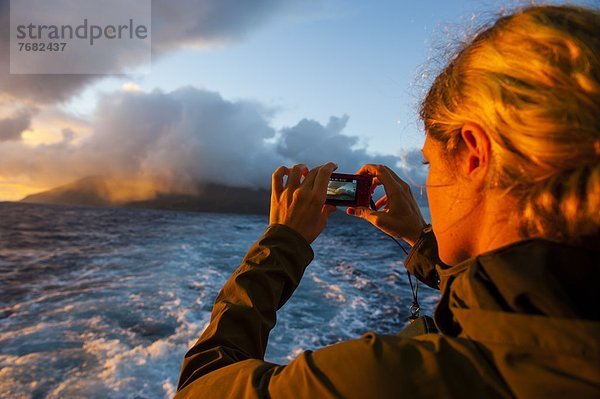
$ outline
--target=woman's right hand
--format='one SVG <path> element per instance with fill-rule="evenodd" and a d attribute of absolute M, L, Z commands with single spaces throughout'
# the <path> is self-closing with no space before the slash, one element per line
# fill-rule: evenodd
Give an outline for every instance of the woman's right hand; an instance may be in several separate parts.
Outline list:
<path fill-rule="evenodd" d="M 364 207 L 349 207 L 346 213 L 365 219 L 384 232 L 396 238 L 401 238 L 412 246 L 421 234 L 426 225 L 417 203 L 408 184 L 395 174 L 391 169 L 384 165 L 366 164 L 358 170 L 357 174 L 374 176 L 372 191 L 379 185 L 383 185 L 386 193 L 383 197 L 376 202 L 377 211 Z"/>

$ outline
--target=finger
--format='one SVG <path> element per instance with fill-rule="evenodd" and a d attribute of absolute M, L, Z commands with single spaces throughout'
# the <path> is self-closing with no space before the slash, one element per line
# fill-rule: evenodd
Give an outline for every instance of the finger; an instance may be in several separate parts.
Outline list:
<path fill-rule="evenodd" d="M 279 195 L 283 190 L 283 177 L 289 173 L 289 169 L 288 168 L 284 166 L 279 166 L 272 175 L 272 191 L 277 195 Z"/>
<path fill-rule="evenodd" d="M 305 182 L 307 183 L 307 187 L 314 187 L 315 181 L 316 181 L 321 169 L 330 165 L 334 166 L 333 170 L 334 169 L 338 166 L 331 162 L 329 162 L 312 169 L 307 177 L 306 176 Z"/>
<path fill-rule="evenodd" d="M 387 195 L 385 195 L 379 199 L 375 204 L 376 209 L 378 210 L 382 207 L 386 205 L 388 201 L 388 199 Z"/>
<path fill-rule="evenodd" d="M 373 183 L 372 183 L 375 188 L 378 186 L 384 185 L 383 184 L 383 182 L 377 177 L 373 177 Z"/>
<path fill-rule="evenodd" d="M 305 177 L 304 182 L 303 180 L 302 185 L 308 189 L 312 190 L 312 187 L 314 183 L 314 180 L 318 172 L 319 169 L 320 168 L 316 167 L 309 171 L 309 172 Z"/>
<path fill-rule="evenodd" d="M 305 168 L 303 168 L 301 172 L 301 176 L 305 177 L 304 178 L 305 180 L 308 175 L 310 171 L 307 166 L 306 168 L 305 166 Z"/>
<path fill-rule="evenodd" d="M 308 169 L 305 164 L 295 164 L 291 169 L 289 173 L 286 188 L 288 188 L 288 187 L 293 189 L 297 188 L 300 184 L 300 180 L 305 171 L 303 170 Z"/>
<path fill-rule="evenodd" d="M 335 164 L 330 162 L 319 167 L 313 186 L 313 193 L 316 193 L 323 202 L 326 200 L 327 193 L 327 189 L 332 173 L 339 167 Z"/>
<path fill-rule="evenodd" d="M 388 172 L 391 177 L 401 186 L 406 190 L 406 189 L 410 190 L 410 185 L 407 183 L 395 173 L 392 169 L 385 165 L 382 166 L 388 171 Z"/>
<path fill-rule="evenodd" d="M 377 164 L 364 164 L 355 174 L 367 175 L 371 175 L 376 177 L 378 182 L 382 183 L 385 186 L 393 187 L 397 183 L 399 179 L 395 173 L 390 169 L 383 165 Z"/>

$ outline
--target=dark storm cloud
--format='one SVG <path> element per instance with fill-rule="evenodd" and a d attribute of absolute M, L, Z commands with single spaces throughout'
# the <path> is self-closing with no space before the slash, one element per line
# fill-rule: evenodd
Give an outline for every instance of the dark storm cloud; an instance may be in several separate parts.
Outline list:
<path fill-rule="evenodd" d="M 258 0 L 250 1 L 228 0 L 179 0 L 175 2 L 167 0 L 152 0 L 152 9 L 153 46 L 155 51 L 160 53 L 186 46 L 194 45 L 199 46 L 224 43 L 238 40 L 245 36 L 248 32 L 260 26 L 274 14 L 297 1 L 287 2 L 276 0 Z"/>
<path fill-rule="evenodd" d="M 22 133 L 30 127 L 32 114 L 34 112 L 28 111 L 22 111 L 15 115 L 15 116 L 3 119 L 0 119 L 0 142 L 12 140 L 20 140 Z"/>
<path fill-rule="evenodd" d="M 236 0 L 152 0 L 152 34 L 153 56 L 156 57 L 186 46 L 202 47 L 239 40 L 278 12 L 290 6 L 290 2 L 271 0 L 240 1 Z M 98 75 L 10 75 L 9 49 L 10 25 L 9 0 L 0 0 L 0 95 L 25 103 L 50 104 L 66 101 L 89 83 L 103 77 Z M 116 69 L 124 71 L 136 65 L 136 59 L 126 60 L 115 58 L 113 62 Z M 72 0 L 75 6 L 78 0 Z"/>
<path fill-rule="evenodd" d="M 9 44 L 10 34 L 10 19 L 9 0 L 0 0 L 0 98 L 5 97 L 26 103 L 54 103 L 64 101 L 81 89 L 83 85 L 93 79 L 93 76 L 79 75 L 10 75 L 10 48 Z"/>

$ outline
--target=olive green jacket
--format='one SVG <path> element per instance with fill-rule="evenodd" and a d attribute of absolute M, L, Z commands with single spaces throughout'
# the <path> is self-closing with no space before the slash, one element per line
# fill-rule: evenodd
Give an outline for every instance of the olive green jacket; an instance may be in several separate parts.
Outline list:
<path fill-rule="evenodd" d="M 209 325 L 185 356 L 179 380 L 176 398 L 414 398 L 444 397 L 600 398 L 600 327 L 598 306 L 600 297 L 597 285 L 600 269 L 599 250 L 574 247 L 539 239 L 521 241 L 473 258 L 449 269 L 439 261 L 434 233 L 423 235 L 412 249 L 405 262 L 407 269 L 427 284 L 441 289 L 440 302 L 435 312 L 435 322 L 441 333 L 420 335 L 413 337 L 366 332 L 362 337 L 312 351 L 308 350 L 285 366 L 263 361 L 269 333 L 276 323 L 276 312 L 292 295 L 313 255 L 310 245 L 295 231 L 283 225 L 271 225 L 251 249 L 217 296 Z"/>

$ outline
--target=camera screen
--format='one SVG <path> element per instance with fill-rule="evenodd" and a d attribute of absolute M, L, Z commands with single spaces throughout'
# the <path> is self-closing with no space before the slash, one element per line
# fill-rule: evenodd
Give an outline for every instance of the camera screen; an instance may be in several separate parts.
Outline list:
<path fill-rule="evenodd" d="M 350 178 L 336 178 L 332 177 L 329 182 L 327 190 L 327 199 L 330 200 L 351 201 L 355 201 L 356 199 L 357 180 Z"/>

